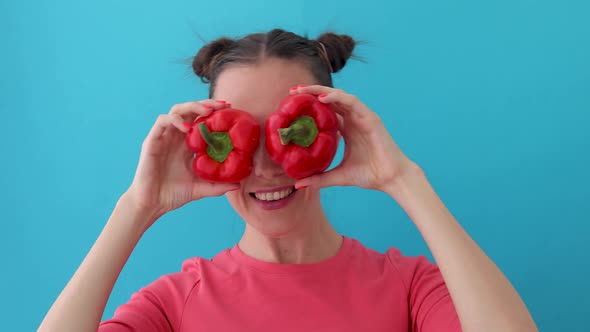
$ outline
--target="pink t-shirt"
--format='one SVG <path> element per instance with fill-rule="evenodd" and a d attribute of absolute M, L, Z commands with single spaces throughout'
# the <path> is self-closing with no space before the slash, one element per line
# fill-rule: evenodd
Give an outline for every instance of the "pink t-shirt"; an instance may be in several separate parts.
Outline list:
<path fill-rule="evenodd" d="M 336 255 L 319 263 L 309 264 L 278 264 L 257 260 L 243 253 L 237 245 L 221 252 L 210 260 L 197 257 L 184 261 L 181 272 L 164 276 L 133 294 L 128 302 L 117 308 L 113 317 L 101 323 L 99 332 L 144 331 L 216 331 L 220 332 L 239 331 L 323 332 L 374 331 L 461 331 L 456 311 L 438 268 L 424 257 L 406 257 L 392 247 L 384 255 L 364 246 L 357 240 L 345 236 L 342 246 Z"/>

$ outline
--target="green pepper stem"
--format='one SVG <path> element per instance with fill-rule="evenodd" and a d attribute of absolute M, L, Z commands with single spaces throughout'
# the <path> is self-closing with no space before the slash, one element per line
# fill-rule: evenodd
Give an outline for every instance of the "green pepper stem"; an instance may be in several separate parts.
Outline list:
<path fill-rule="evenodd" d="M 233 146 L 230 138 L 228 132 L 211 132 L 203 121 L 198 125 L 199 131 L 204 141 L 208 144 L 207 151 L 208 155 L 213 159 L 219 162 L 223 162 L 228 157 L 229 153 L 233 150 Z"/>
<path fill-rule="evenodd" d="M 204 122 L 200 122 L 198 127 L 201 135 L 202 136 L 204 141 L 212 148 L 217 151 L 219 151 L 223 149 L 223 142 L 217 139 L 215 139 L 214 135 L 210 132 L 208 128 Z"/>
<path fill-rule="evenodd" d="M 292 122 L 290 126 L 286 128 L 282 128 L 278 129 L 281 144 L 286 145 L 291 142 L 297 145 L 308 147 L 314 142 L 318 134 L 318 129 L 314 119 L 309 116 L 301 116 Z"/>

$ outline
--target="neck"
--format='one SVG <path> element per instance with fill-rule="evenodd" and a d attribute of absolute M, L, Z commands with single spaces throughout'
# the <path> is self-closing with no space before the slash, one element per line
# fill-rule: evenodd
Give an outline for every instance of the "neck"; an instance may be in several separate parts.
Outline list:
<path fill-rule="evenodd" d="M 300 219 L 308 221 L 300 224 L 294 229 L 285 234 L 277 236 L 269 236 L 261 233 L 246 223 L 245 231 L 238 245 L 245 254 L 256 259 L 272 263 L 291 264 L 317 263 L 333 256 L 338 252 L 342 243 L 342 238 L 330 224 L 320 206 L 312 216 L 307 216 Z"/>

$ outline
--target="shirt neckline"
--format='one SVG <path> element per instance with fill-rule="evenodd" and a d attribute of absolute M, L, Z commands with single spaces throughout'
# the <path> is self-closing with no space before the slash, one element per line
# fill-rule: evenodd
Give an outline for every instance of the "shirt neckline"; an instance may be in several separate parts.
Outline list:
<path fill-rule="evenodd" d="M 237 264 L 246 266 L 259 271 L 272 274 L 282 274 L 307 273 L 317 272 L 332 268 L 344 262 L 349 255 L 352 245 L 352 239 L 346 236 L 342 236 L 343 240 L 341 245 L 336 254 L 322 261 L 314 263 L 290 264 L 273 263 L 260 260 L 247 255 L 239 247 L 236 243 L 227 253 Z"/>

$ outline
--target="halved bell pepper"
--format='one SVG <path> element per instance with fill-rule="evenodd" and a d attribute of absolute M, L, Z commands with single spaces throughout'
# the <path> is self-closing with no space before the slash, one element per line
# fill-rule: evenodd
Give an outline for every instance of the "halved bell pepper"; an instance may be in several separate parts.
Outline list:
<path fill-rule="evenodd" d="M 336 115 L 329 105 L 320 102 L 316 96 L 309 94 L 298 94 L 286 97 L 279 106 L 278 110 L 270 115 L 265 124 L 266 148 L 272 160 L 281 165 L 285 173 L 290 177 L 298 180 L 323 171 L 329 167 L 335 155 L 338 145 L 338 123 Z"/>
<path fill-rule="evenodd" d="M 254 153 L 259 144 L 261 129 L 256 119 L 250 114 L 244 111 L 233 109 L 224 109 L 212 112 L 209 116 L 198 118 L 192 125 L 184 124 L 190 129 L 185 138 L 187 145 L 196 154 L 192 163 L 193 170 L 198 177 L 214 182 L 238 182 L 248 176 L 252 170 Z"/>

